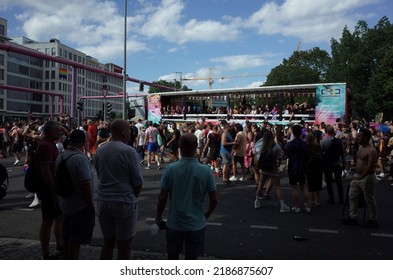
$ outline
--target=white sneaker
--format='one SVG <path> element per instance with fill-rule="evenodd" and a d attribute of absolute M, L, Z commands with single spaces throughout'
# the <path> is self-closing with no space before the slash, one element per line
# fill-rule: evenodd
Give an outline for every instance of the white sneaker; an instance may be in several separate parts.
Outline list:
<path fill-rule="evenodd" d="M 256 209 L 260 208 L 261 205 L 260 204 L 259 199 L 256 199 L 254 203 L 254 208 Z"/>
<path fill-rule="evenodd" d="M 148 166 L 143 169 L 147 169 L 146 170 L 150 169 L 150 166 Z"/>
<path fill-rule="evenodd" d="M 301 209 L 296 207 L 292 207 L 292 209 L 291 210 L 296 213 L 300 213 L 301 211 Z"/>
<path fill-rule="evenodd" d="M 29 208 L 32 208 L 38 206 L 40 203 L 40 201 L 36 195 L 35 198 L 31 204 L 30 203 Z"/>
<path fill-rule="evenodd" d="M 280 213 L 286 213 L 290 212 L 290 208 L 286 205 L 282 206 L 281 205 Z"/>
<path fill-rule="evenodd" d="M 245 181 L 245 179 L 246 178 L 243 177 L 239 178 L 239 181 Z"/>
<path fill-rule="evenodd" d="M 385 176 L 385 174 L 383 173 L 381 173 L 377 175 L 377 177 L 384 178 Z"/>
<path fill-rule="evenodd" d="M 229 181 L 233 181 L 231 182 L 237 181 L 237 177 L 233 176 L 229 178 Z"/>

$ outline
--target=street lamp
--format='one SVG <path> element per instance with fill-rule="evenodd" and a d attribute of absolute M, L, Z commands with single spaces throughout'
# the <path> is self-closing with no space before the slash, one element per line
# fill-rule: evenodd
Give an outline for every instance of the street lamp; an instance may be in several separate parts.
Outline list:
<path fill-rule="evenodd" d="M 105 122 L 107 117 L 106 114 L 106 97 L 108 92 L 108 88 L 105 86 L 103 86 L 102 89 L 102 93 L 104 100 L 104 106 L 103 110 L 104 120 Z"/>
<path fill-rule="evenodd" d="M 126 83 L 127 81 L 126 66 L 127 58 L 126 60 L 127 51 L 126 53 L 127 47 L 127 0 L 124 0 L 124 51 L 124 55 L 123 59 L 124 59 L 123 79 L 123 119 L 126 120 L 127 118 L 127 113 L 126 102 L 127 98 Z"/>

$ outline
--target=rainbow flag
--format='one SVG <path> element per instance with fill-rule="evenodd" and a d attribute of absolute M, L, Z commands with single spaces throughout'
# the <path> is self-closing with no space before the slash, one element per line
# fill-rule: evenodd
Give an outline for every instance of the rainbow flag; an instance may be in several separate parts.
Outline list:
<path fill-rule="evenodd" d="M 68 73 L 67 69 L 63 68 L 59 68 L 59 78 L 62 79 L 67 79 L 67 75 Z"/>

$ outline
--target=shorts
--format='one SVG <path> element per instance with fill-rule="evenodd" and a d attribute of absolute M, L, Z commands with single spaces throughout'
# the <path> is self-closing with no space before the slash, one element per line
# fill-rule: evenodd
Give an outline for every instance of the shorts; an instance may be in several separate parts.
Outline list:
<path fill-rule="evenodd" d="M 78 245 L 86 245 L 91 243 L 93 234 L 93 230 L 95 225 L 95 209 L 91 207 L 87 207 L 73 215 L 64 215 L 62 233 L 62 237 L 65 243 L 69 244 Z"/>
<path fill-rule="evenodd" d="M 205 235 L 205 228 L 195 231 L 180 231 L 174 230 L 167 228 L 166 231 L 166 235 L 167 249 L 168 255 L 179 255 L 182 251 L 184 243 L 185 247 L 185 259 L 195 259 L 199 256 L 203 254 L 204 249 Z"/>
<path fill-rule="evenodd" d="M 244 163 L 244 158 L 246 157 L 242 156 L 236 156 L 236 154 L 233 158 L 234 162 L 237 163 L 235 162 Z"/>
<path fill-rule="evenodd" d="M 156 142 L 148 142 L 147 149 L 148 152 L 158 152 L 159 148 L 158 143 Z"/>
<path fill-rule="evenodd" d="M 224 153 L 226 154 L 221 153 L 222 163 L 224 165 L 231 165 L 233 161 L 233 158 L 231 154 L 229 153 Z"/>
<path fill-rule="evenodd" d="M 101 230 L 104 238 L 115 238 L 118 240 L 127 240 L 131 238 L 136 235 L 136 227 L 138 211 L 138 202 L 130 203 L 119 202 L 109 201 L 98 201 L 97 204 L 98 219 L 100 224 Z"/>
<path fill-rule="evenodd" d="M 62 214 L 61 210 L 58 203 L 55 203 L 51 194 L 51 193 L 45 190 L 37 192 L 37 196 L 41 201 L 41 209 L 42 219 L 46 221 L 47 220 L 53 220 L 59 218 Z"/>
<path fill-rule="evenodd" d="M 210 160 L 216 161 L 220 153 L 218 152 L 220 151 L 210 150 L 209 155 Z"/>
<path fill-rule="evenodd" d="M 306 182 L 306 175 L 304 174 L 299 174 L 293 175 L 289 174 L 289 182 L 291 186 L 298 185 L 298 184 L 300 185 L 304 185 Z"/>
<path fill-rule="evenodd" d="M 14 143 L 12 146 L 12 153 L 21 153 L 23 149 L 24 145 L 23 142 L 21 143 Z"/>

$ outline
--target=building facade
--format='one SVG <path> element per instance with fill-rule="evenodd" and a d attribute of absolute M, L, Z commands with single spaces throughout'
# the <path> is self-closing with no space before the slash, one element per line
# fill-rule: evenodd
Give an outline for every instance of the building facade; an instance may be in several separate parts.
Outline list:
<path fill-rule="evenodd" d="M 0 83 L 9 85 L 44 91 L 63 95 L 63 113 L 71 113 L 72 70 L 73 66 L 10 51 L 0 51 Z M 98 116 L 102 119 L 107 108 L 103 105 L 111 102 L 112 112 L 117 113 L 122 113 L 122 98 L 109 98 L 105 99 L 95 98 L 103 96 L 103 88 L 108 96 L 118 96 L 123 86 L 123 80 L 119 78 L 108 77 L 103 74 L 77 68 L 77 101 L 83 96 L 83 111 L 79 112 L 79 116 L 85 118 L 94 118 Z M 50 117 L 51 113 L 56 117 L 61 111 L 59 98 L 40 93 L 32 93 L 8 89 L 0 91 L 0 112 L 3 121 L 15 118 L 37 117 L 45 119 Z M 25 37 L 7 38 L 7 21 L 0 18 L 0 42 L 8 42 L 52 56 L 90 66 L 99 69 L 121 74 L 123 69 L 115 64 L 109 63 L 103 64 L 96 59 L 77 50 L 63 44 L 58 39 L 51 39 L 47 42 L 37 42 Z"/>

